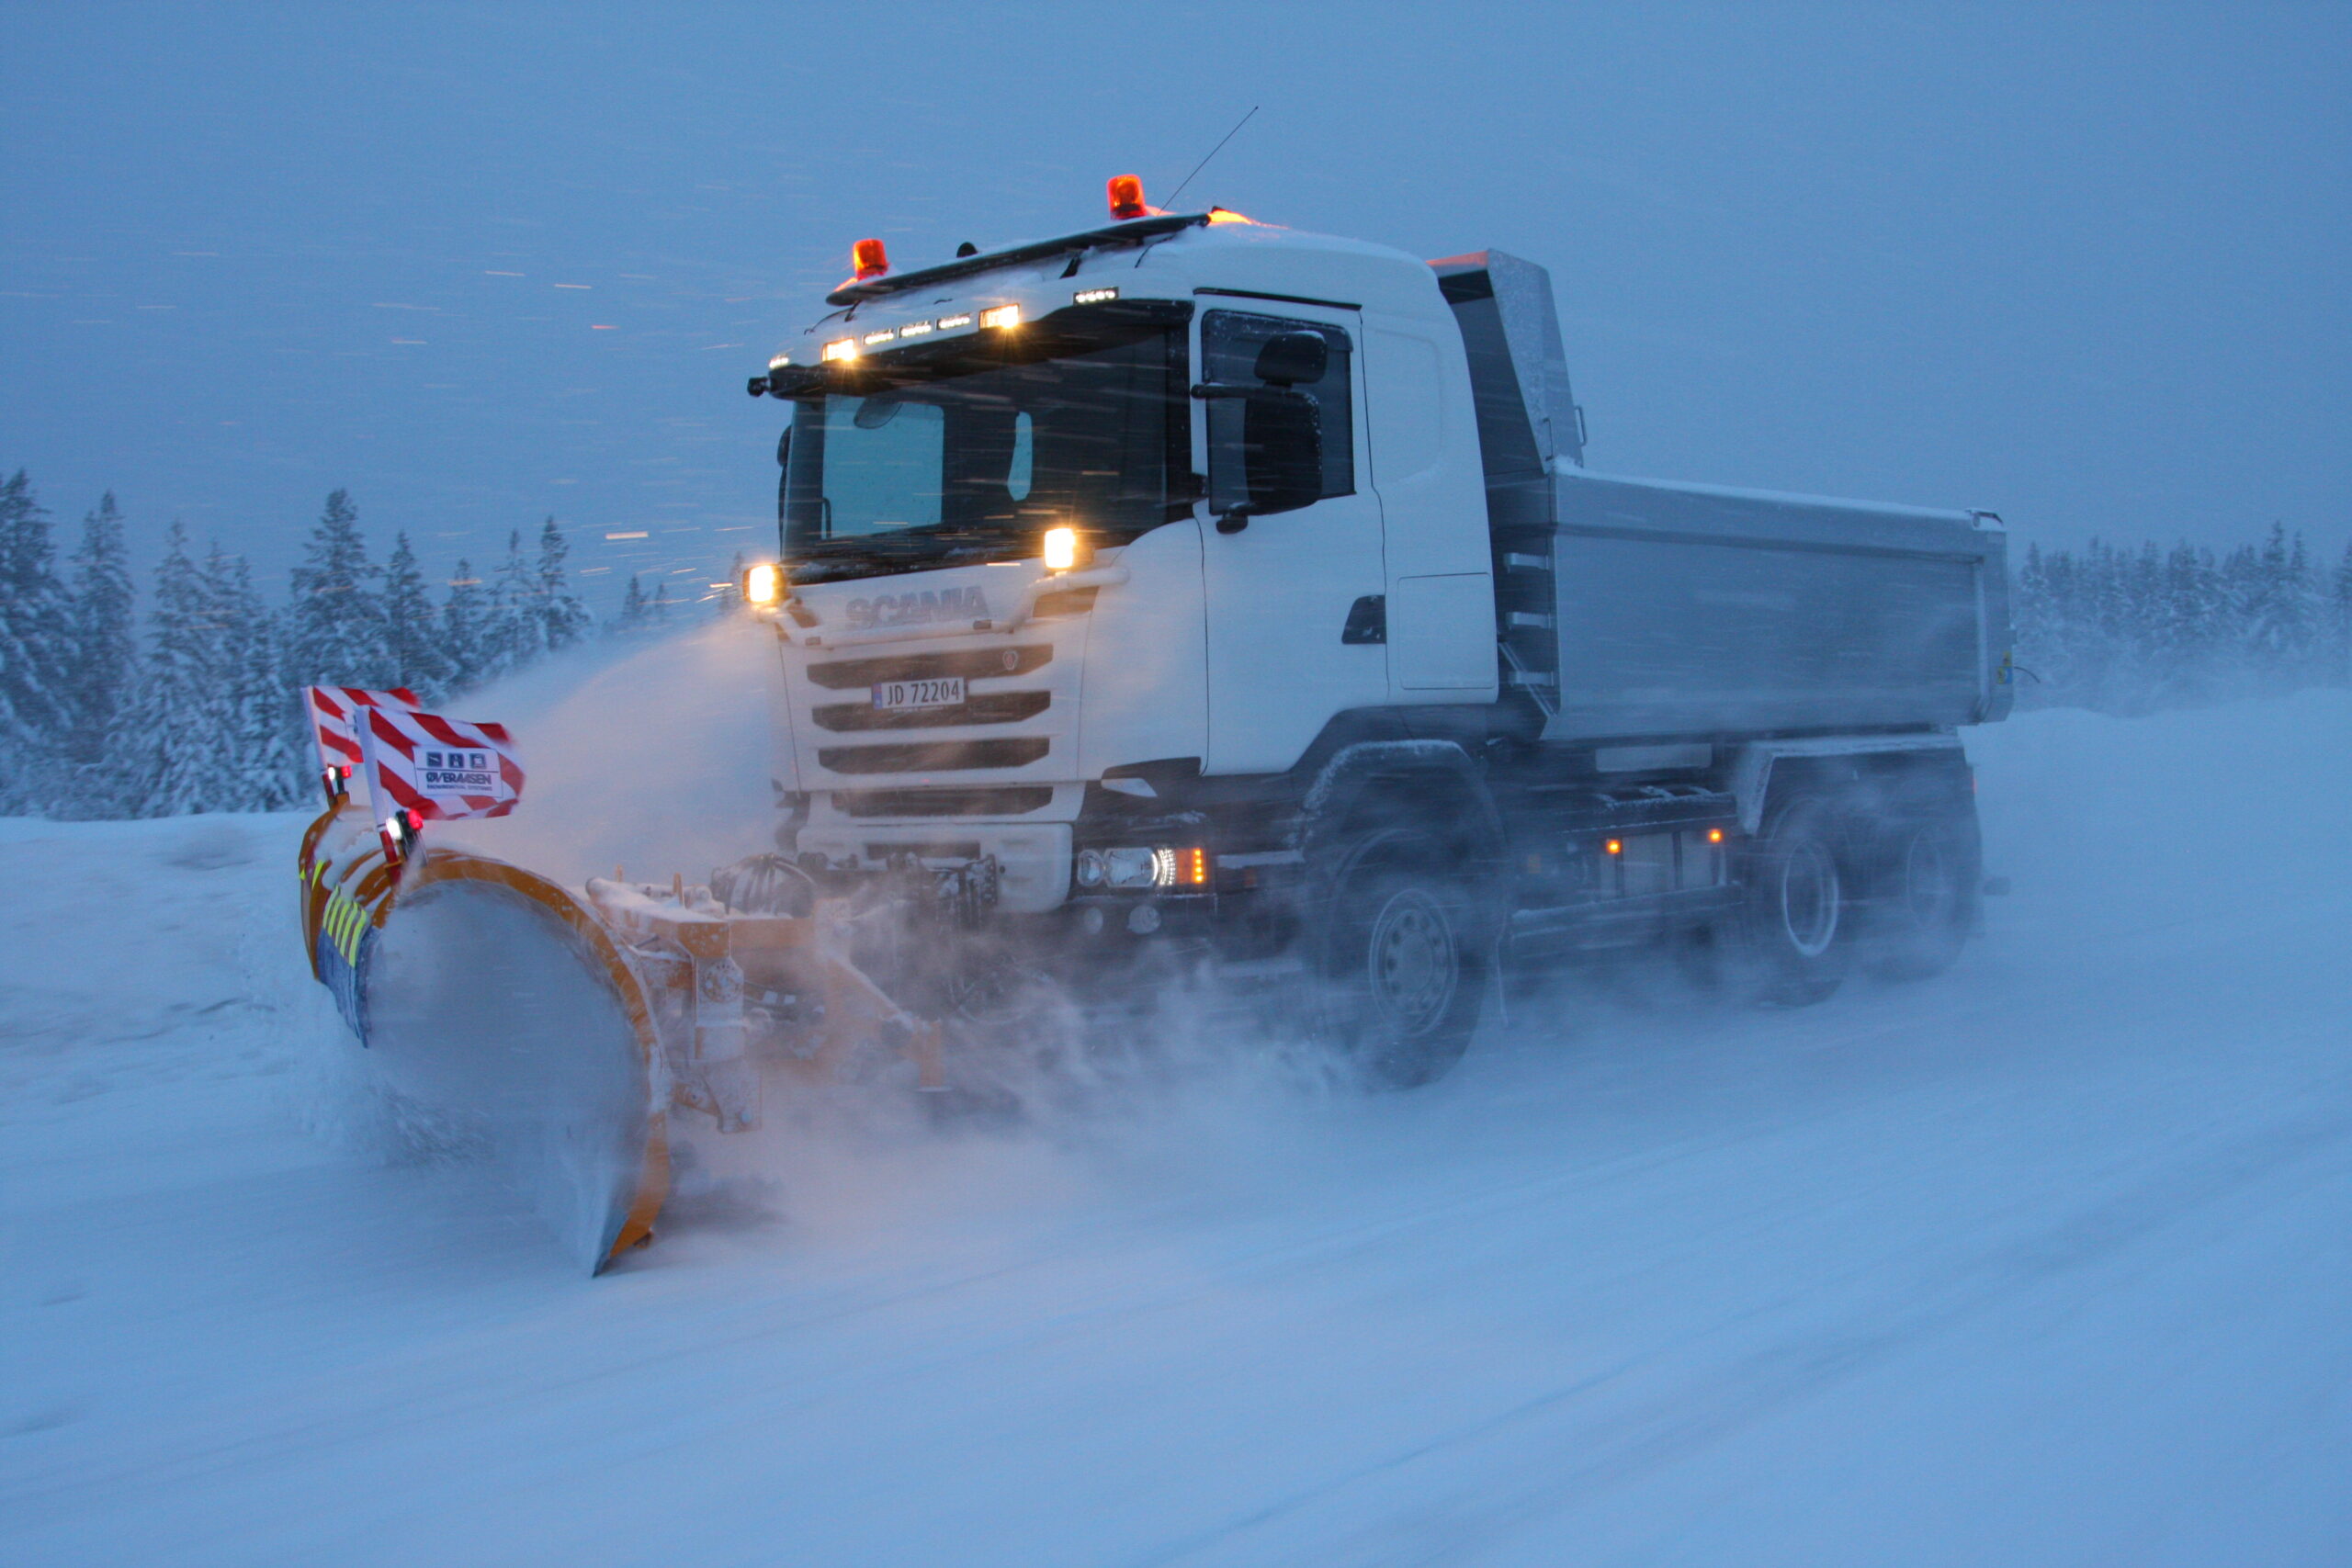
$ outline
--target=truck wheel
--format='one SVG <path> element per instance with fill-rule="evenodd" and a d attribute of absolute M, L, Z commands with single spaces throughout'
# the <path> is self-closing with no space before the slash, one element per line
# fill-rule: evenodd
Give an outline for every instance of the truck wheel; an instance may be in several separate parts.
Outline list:
<path fill-rule="evenodd" d="M 1974 919 L 1973 890 L 1978 881 L 1973 835 L 1960 823 L 1946 818 L 1905 824 L 1888 837 L 1883 851 L 1881 897 L 1871 923 L 1866 963 L 1871 974 L 1892 980 L 1920 979 L 1940 973 L 1958 958 Z"/>
<path fill-rule="evenodd" d="M 1842 982 L 1852 957 L 1847 885 L 1827 810 L 1819 800 L 1799 797 L 1780 809 L 1746 860 L 1746 897 L 1730 932 L 1739 957 L 1743 987 L 1757 1000 L 1768 1005 L 1804 1006 L 1827 998 Z"/>
<path fill-rule="evenodd" d="M 1493 943 L 1492 920 L 1481 918 L 1483 904 L 1468 879 L 1446 873 L 1440 847 L 1419 835 L 1395 834 L 1366 840 L 1346 858 L 1332 896 L 1324 948 L 1323 1031 L 1376 1088 L 1412 1088 L 1433 1080 L 1451 1069 L 1464 1055 L 1481 1013 Z"/>

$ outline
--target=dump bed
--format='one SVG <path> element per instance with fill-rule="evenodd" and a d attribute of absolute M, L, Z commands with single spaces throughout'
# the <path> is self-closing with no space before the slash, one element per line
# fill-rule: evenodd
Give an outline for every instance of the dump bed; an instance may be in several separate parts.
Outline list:
<path fill-rule="evenodd" d="M 1540 265 L 1489 250 L 1431 264 L 1464 338 L 1485 474 L 1505 683 L 1546 739 L 1703 736 L 1954 726 L 1995 720 L 2007 714 L 2009 633 L 2004 533 L 1991 513 L 1876 504 L 1594 474 L 1584 468 L 1584 417 L 1573 400 L 1547 273 Z"/>
<path fill-rule="evenodd" d="M 2004 534 L 1976 515 L 1609 477 L 1567 468 L 1555 476 L 1551 561 L 1557 655 L 1555 699 L 1544 729 L 1553 738 L 1959 725 L 1987 721 L 2006 711 L 2007 688 L 1999 679 L 2007 637 Z"/>

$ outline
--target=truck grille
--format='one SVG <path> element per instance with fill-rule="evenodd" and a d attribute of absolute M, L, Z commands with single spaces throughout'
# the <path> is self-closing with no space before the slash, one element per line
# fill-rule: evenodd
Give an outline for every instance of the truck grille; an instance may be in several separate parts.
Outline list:
<path fill-rule="evenodd" d="M 1007 649 L 981 649 L 881 657 L 809 664 L 806 675 L 816 685 L 832 690 L 852 690 L 885 682 L 933 680 L 948 678 L 986 679 L 1022 675 L 1041 668 L 1053 659 L 1051 645 L 1029 645 Z"/>
<path fill-rule="evenodd" d="M 948 728 L 956 726 L 1011 723 L 1032 717 L 1050 706 L 1050 694 L 1043 690 L 974 694 L 963 705 L 929 708 L 888 710 L 856 703 L 819 705 L 811 710 L 811 717 L 818 727 L 835 732 Z"/>
<path fill-rule="evenodd" d="M 959 741 L 938 741 L 911 744 L 882 744 L 820 749 L 818 764 L 831 773 L 845 774 L 928 773 L 1021 767 L 1046 756 L 1051 743 L 1046 737 L 1022 737 Z"/>
<path fill-rule="evenodd" d="M 995 817 L 1016 816 L 1043 809 L 1052 803 L 1053 789 L 1042 786 L 833 791 L 831 798 L 835 807 L 851 818 Z"/>

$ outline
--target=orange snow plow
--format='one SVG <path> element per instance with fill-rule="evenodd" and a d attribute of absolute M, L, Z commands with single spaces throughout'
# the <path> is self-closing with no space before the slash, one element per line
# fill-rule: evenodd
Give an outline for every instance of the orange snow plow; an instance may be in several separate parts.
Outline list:
<path fill-rule="evenodd" d="M 849 956 L 866 911 L 846 899 L 808 899 L 806 915 L 752 912 L 729 904 L 745 893 L 743 872 L 712 886 L 592 878 L 576 890 L 499 860 L 438 846 L 418 846 L 402 863 L 389 863 L 375 825 L 347 804 L 322 814 L 304 836 L 300 857 L 303 923 L 315 976 L 329 988 L 361 1044 L 377 1054 L 392 1091 L 444 1141 L 476 1146 L 517 1169 L 548 1217 L 596 1269 L 650 1237 L 669 1186 L 667 1112 L 679 1108 L 709 1115 L 723 1133 L 759 1125 L 763 1068 L 807 1081 L 830 1081 L 849 1063 L 885 1054 L 906 1061 L 918 1089 L 943 1089 L 941 1026 L 899 1007 Z M 764 863 L 751 872 L 789 883 L 789 869 Z"/>
<path fill-rule="evenodd" d="M 429 810 L 406 804 L 444 783 L 438 751 L 390 758 L 376 754 L 396 725 L 375 719 L 364 702 L 348 705 L 354 723 L 380 723 L 365 760 L 373 808 L 354 803 L 321 722 L 329 807 L 306 830 L 300 852 L 302 929 L 313 972 L 370 1055 L 404 1129 L 435 1145 L 486 1155 L 517 1179 L 570 1247 L 596 1271 L 650 1236 L 670 1184 L 668 1112 L 680 1108 L 709 1115 L 723 1133 L 759 1125 L 763 1070 L 820 1082 L 880 1057 L 898 1061 L 920 1089 L 944 1089 L 940 1024 L 903 1009 L 852 957 L 860 946 L 895 953 L 910 889 L 933 908 L 933 879 L 911 864 L 897 887 L 831 898 L 782 856 L 757 855 L 696 883 L 632 884 L 622 872 L 572 887 L 498 859 L 420 840 L 430 818 L 503 814 L 519 795 L 520 766 L 496 808 Z M 420 735 L 489 736 L 513 758 L 504 731 L 401 708 L 393 717 Z M 463 787 L 489 788 L 474 772 Z"/>

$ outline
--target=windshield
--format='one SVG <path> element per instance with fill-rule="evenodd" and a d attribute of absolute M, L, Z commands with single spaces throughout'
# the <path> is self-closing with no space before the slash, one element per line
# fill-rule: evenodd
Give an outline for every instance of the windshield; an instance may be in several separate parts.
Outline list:
<path fill-rule="evenodd" d="M 1075 525 L 1100 543 L 1118 544 L 1184 513 L 1198 488 L 1191 474 L 1189 380 L 1181 306 L 1137 301 L 1122 306 L 1065 310 L 1023 327 L 854 362 L 796 400 L 782 495 L 783 551 L 799 581 L 1035 554 L 1043 529 Z"/>

